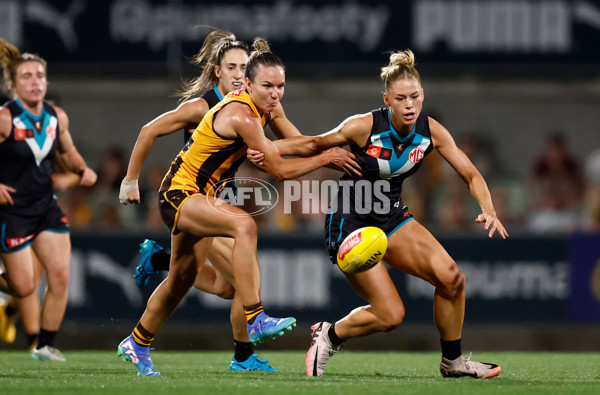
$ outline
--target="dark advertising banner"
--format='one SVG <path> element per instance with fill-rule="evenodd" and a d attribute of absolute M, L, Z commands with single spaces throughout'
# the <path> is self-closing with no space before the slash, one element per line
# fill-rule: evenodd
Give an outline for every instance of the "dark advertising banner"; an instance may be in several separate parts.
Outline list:
<path fill-rule="evenodd" d="M 234 32 L 241 40 L 252 41 L 257 35 L 266 38 L 285 62 L 306 64 L 334 62 L 347 65 L 386 62 L 386 51 L 410 48 L 414 50 L 420 64 L 493 64 L 505 66 L 531 64 L 591 65 L 600 63 L 600 0 L 491 0 L 487 1 L 455 0 L 451 1 L 427 0 L 369 2 L 358 0 L 303 1 L 279 0 L 248 2 L 223 2 L 188 0 L 110 0 L 102 1 L 80 0 L 0 0 L 0 36 L 26 50 L 40 53 L 54 64 L 119 65 L 130 73 L 141 65 L 156 64 L 166 68 L 178 66 L 184 57 L 194 55 L 211 26 Z"/>
<path fill-rule="evenodd" d="M 571 291 L 568 306 L 568 317 L 570 320 L 583 322 L 600 321 L 600 236 L 596 235 L 575 235 L 569 239 L 568 248 L 568 258 L 571 263 L 572 269 L 570 285 Z"/>
<path fill-rule="evenodd" d="M 579 260 L 576 267 L 566 257 L 567 240 L 559 238 L 512 238 L 507 240 L 480 238 L 442 238 L 441 242 L 455 259 L 467 276 L 467 320 L 474 323 L 495 322 L 561 322 L 582 317 L 589 321 L 599 321 L 597 294 L 594 306 L 590 304 L 592 296 L 581 293 L 585 287 L 579 285 L 582 280 L 589 281 L 591 266 L 580 265 L 579 255 L 570 255 Z M 322 239 L 313 237 L 261 237 L 259 244 L 259 259 L 261 267 L 262 301 L 271 313 L 292 315 L 304 322 L 339 319 L 355 307 L 366 304 L 352 290 L 340 271 L 329 262 Z M 139 260 L 138 244 L 143 238 L 132 236 L 93 236 L 73 235 L 73 252 L 67 319 L 103 323 L 123 320 L 132 321 L 139 318 L 151 293 L 163 276 L 152 278 L 147 289 L 143 291 L 135 286 L 133 275 L 135 266 Z M 395 270 L 390 271 L 406 307 L 406 323 L 432 322 L 433 287 L 428 283 Z M 204 322 L 228 322 L 230 302 L 193 289 L 172 318 L 173 321 L 196 321 L 200 316 Z M 163 245 L 169 246 L 169 239 L 159 239 Z"/>

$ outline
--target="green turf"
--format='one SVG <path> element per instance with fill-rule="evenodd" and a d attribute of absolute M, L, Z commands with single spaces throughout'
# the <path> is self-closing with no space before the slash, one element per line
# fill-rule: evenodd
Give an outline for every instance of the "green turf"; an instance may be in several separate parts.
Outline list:
<path fill-rule="evenodd" d="M 232 352 L 181 352 L 153 351 L 155 366 L 165 377 L 137 377 L 134 366 L 115 357 L 117 352 L 95 351 L 65 351 L 67 363 L 33 361 L 26 352 L 0 351 L 0 394 L 147 394 L 251 394 L 282 395 L 292 393 L 323 394 L 476 394 L 480 395 L 507 394 L 600 394 L 600 353 L 523 353 L 513 352 L 479 353 L 473 355 L 473 359 L 498 363 L 504 369 L 498 378 L 477 380 L 471 378 L 442 379 L 439 373 L 439 353 L 362 352 L 342 351 L 332 359 L 324 376 L 319 378 L 309 378 L 304 375 L 303 353 L 298 351 L 265 351 L 258 354 L 272 361 L 273 366 L 280 369 L 281 373 L 243 372 L 229 372 L 228 367 Z"/>

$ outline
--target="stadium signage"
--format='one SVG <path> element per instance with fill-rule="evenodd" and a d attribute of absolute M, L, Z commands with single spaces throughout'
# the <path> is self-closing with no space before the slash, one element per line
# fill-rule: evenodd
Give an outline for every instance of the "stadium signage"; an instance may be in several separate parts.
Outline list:
<path fill-rule="evenodd" d="M 600 53 L 596 50 L 600 32 L 600 0 L 494 0 L 484 1 L 458 0 L 450 1 L 428 0 L 372 3 L 354 0 L 320 1 L 271 0 L 259 3 L 224 4 L 207 0 L 197 1 L 108 0 L 103 2 L 79 0 L 1 0 L 0 5 L 0 36 L 26 51 L 42 53 L 57 68 L 79 64 L 120 65 L 119 70 L 139 70 L 140 64 L 180 69 L 186 57 L 195 54 L 211 26 L 232 31 L 242 40 L 251 40 L 257 36 L 265 37 L 272 43 L 275 51 L 287 63 L 303 63 L 320 64 L 332 62 L 349 67 L 371 63 L 381 64 L 387 51 L 402 48 L 411 48 L 416 52 L 420 64 L 514 64 L 518 65 L 544 63 L 578 65 L 600 64 Z"/>
<path fill-rule="evenodd" d="M 510 262 L 466 261 L 459 260 L 457 263 L 467 278 L 466 291 L 466 299 L 497 300 L 567 300 L 570 289 L 570 268 L 568 263 L 563 261 L 555 262 L 514 260 Z M 413 277 L 407 277 L 407 290 L 412 298 L 420 298 L 433 299 L 433 288 L 430 284 Z"/>
<path fill-rule="evenodd" d="M 207 4 L 190 3 L 154 4 L 150 1 L 117 0 L 112 4 L 110 16 L 111 39 L 116 42 L 128 42 L 143 43 L 154 49 L 160 49 L 174 40 L 193 41 L 201 39 L 206 33 L 206 29 L 198 31 L 195 26 L 215 26 L 235 33 L 240 39 L 250 41 L 258 34 L 274 42 L 288 41 L 303 42 L 318 40 L 331 43 L 344 40 L 354 43 L 361 50 L 370 51 L 376 48 L 380 43 L 390 15 L 390 9 L 383 5 L 373 6 L 361 5 L 354 1 L 347 1 L 340 4 L 330 3 L 325 6 L 313 5 L 286 0 L 278 0 L 269 5 L 265 4 L 222 4 L 211 2 Z"/>

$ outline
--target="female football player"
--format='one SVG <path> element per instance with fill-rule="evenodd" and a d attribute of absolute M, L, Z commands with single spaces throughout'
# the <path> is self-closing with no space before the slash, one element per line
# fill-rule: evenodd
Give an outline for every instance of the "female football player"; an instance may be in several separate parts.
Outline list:
<path fill-rule="evenodd" d="M 329 147 L 349 145 L 365 169 L 363 180 L 374 182 L 387 179 L 387 189 L 375 189 L 354 188 L 352 182 L 358 178 L 346 174 L 341 180 L 350 181 L 348 188 L 340 188 L 330 207 L 325 224 L 325 235 L 331 260 L 335 263 L 338 250 L 347 235 L 357 229 L 367 226 L 378 226 L 387 234 L 389 246 L 383 260 L 392 267 L 429 282 L 435 287 L 434 300 L 434 318 L 441 338 L 442 358 L 440 369 L 443 377 L 467 376 L 485 378 L 497 376 L 502 368 L 494 364 L 471 361 L 462 357 L 461 338 L 465 307 L 465 277 L 458 266 L 431 233 L 415 220 L 402 201 L 400 196 L 403 180 L 417 171 L 424 157 L 435 148 L 463 179 L 482 211 L 475 221 L 484 224 L 490 238 L 496 231 L 503 239 L 509 235 L 497 217 L 486 182 L 466 155 L 458 148 L 449 132 L 437 121 L 421 112 L 424 98 L 424 93 L 412 50 L 392 53 L 388 66 L 382 68 L 381 77 L 385 84 L 384 102 L 386 107 L 350 117 L 331 132 L 314 138 L 298 137 L 275 142 L 281 155 L 309 155 Z M 387 332 L 400 325 L 405 315 L 403 303 L 383 263 L 379 263 L 366 272 L 345 275 L 352 287 L 369 304 L 354 309 L 345 317 L 334 323 L 320 322 L 312 326 L 312 342 L 305 359 L 307 376 L 322 376 L 329 360 L 345 340 L 378 332 Z M 267 157 L 252 151 L 253 161 L 258 164 Z M 357 213 L 355 202 L 361 199 L 359 207 L 368 209 Z"/>
<path fill-rule="evenodd" d="M 199 52 L 194 57 L 191 63 L 203 67 L 200 76 L 186 83 L 183 90 L 177 94 L 182 98 L 182 103 L 175 109 L 161 115 L 144 126 L 141 130 L 131 156 L 126 177 L 122 182 L 120 194 L 121 203 L 140 203 L 140 195 L 137 181 L 144 162 L 150 151 L 154 141 L 157 137 L 171 134 L 179 130 L 184 129 L 184 143 L 186 143 L 206 113 L 231 91 L 244 88 L 244 73 L 248 59 L 248 45 L 237 40 L 234 34 L 220 30 L 215 30 L 208 34 Z M 199 262 L 198 274 L 193 286 L 202 291 L 228 299 L 233 299 L 230 318 L 233 330 L 235 353 L 230 364 L 230 369 L 236 371 L 250 371 L 254 370 L 275 371 L 266 361 L 255 354 L 247 332 L 245 315 L 239 297 L 235 297 L 235 289 L 223 274 L 210 265 Z M 141 259 L 135 274 L 136 284 L 141 288 L 145 288 L 151 275 L 156 274 L 161 270 L 169 270 L 171 256 L 162 247 L 152 240 L 146 240 L 140 246 Z M 215 238 L 209 252 L 208 258 L 217 268 L 227 264 L 232 247 L 233 240 L 228 238 Z M 288 136 L 300 135 L 298 131 L 286 118 L 280 105 L 270 124 L 273 131 Z"/>
<path fill-rule="evenodd" d="M 65 111 L 44 101 L 47 88 L 47 62 L 37 55 L 26 53 L 21 54 L 18 49 L 0 38 L 0 65 L 4 70 L 4 82 L 13 99 L 0 109 L 0 223 L 3 229 L 0 247 L 0 254 L 6 270 L 0 277 L 0 290 L 21 298 L 30 295 L 37 287 L 33 254 L 37 256 L 47 276 L 48 287 L 42 306 L 38 344 L 32 355 L 34 359 L 60 361 L 66 360 L 59 350 L 54 347 L 54 340 L 63 318 L 67 303 L 67 287 L 69 276 L 71 247 L 67 219 L 57 204 L 52 186 L 52 168 L 57 151 L 68 170 L 81 176 L 80 185 L 92 186 L 97 178 L 95 172 L 88 167 L 74 145 L 69 130 L 69 120 Z"/>

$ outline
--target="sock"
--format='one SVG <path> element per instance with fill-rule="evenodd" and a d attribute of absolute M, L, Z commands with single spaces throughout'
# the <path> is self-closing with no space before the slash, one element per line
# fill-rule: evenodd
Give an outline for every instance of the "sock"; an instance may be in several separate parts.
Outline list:
<path fill-rule="evenodd" d="M 151 263 L 154 269 L 157 270 L 169 271 L 170 265 L 170 259 L 171 255 L 163 249 L 157 252 L 151 256 Z"/>
<path fill-rule="evenodd" d="M 8 304 L 5 309 L 5 312 L 6 316 L 11 317 L 15 315 L 17 311 L 12 305 Z"/>
<path fill-rule="evenodd" d="M 264 311 L 264 309 L 261 303 L 260 302 L 256 304 L 249 306 L 244 306 L 245 313 L 248 324 L 252 325 L 257 315 Z"/>
<path fill-rule="evenodd" d="M 33 346 L 38 344 L 37 343 L 37 342 L 39 334 L 37 333 L 33 334 L 26 334 L 27 344 L 28 349 L 32 349 Z"/>
<path fill-rule="evenodd" d="M 449 360 L 454 360 L 462 355 L 461 344 L 461 339 L 457 339 L 459 340 L 447 341 L 441 340 L 442 356 Z"/>
<path fill-rule="evenodd" d="M 136 344 L 142 347 L 149 347 L 153 340 L 155 335 L 149 332 L 142 326 L 139 321 L 132 333 L 134 340 Z"/>
<path fill-rule="evenodd" d="M 346 339 L 343 339 L 339 338 L 335 332 L 335 323 L 330 326 L 330 327 L 327 333 L 328 336 L 333 346 L 336 347 L 342 344 L 345 340 Z"/>
<path fill-rule="evenodd" d="M 54 343 L 54 339 L 57 333 L 57 331 L 46 331 L 45 329 L 41 328 L 39 335 L 38 344 L 36 348 L 40 349 L 47 345 L 52 347 Z"/>
<path fill-rule="evenodd" d="M 235 356 L 234 354 L 235 359 L 239 362 L 243 362 L 247 360 L 254 352 L 252 343 L 250 342 L 241 342 L 234 339 L 235 351 Z"/>

